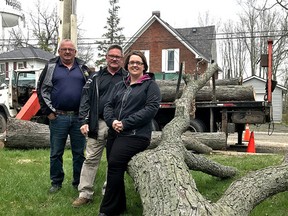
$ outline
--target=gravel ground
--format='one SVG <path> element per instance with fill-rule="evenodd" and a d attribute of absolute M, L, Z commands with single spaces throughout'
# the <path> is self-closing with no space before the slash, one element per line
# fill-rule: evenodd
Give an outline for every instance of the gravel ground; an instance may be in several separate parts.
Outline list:
<path fill-rule="evenodd" d="M 249 127 L 250 131 L 263 132 L 273 131 L 274 132 L 284 133 L 288 133 L 288 125 L 287 125 L 280 123 L 276 123 L 269 125 L 270 124 L 253 125 L 249 125 Z M 273 130 L 274 128 L 274 131 Z"/>

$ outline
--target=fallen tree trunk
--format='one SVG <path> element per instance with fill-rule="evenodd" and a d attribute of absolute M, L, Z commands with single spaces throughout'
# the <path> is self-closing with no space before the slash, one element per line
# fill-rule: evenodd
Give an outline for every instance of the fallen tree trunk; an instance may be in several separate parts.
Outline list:
<path fill-rule="evenodd" d="M 47 148 L 50 146 L 49 135 L 50 133 L 48 125 L 40 124 L 35 122 L 23 120 L 21 120 L 14 118 L 8 118 L 7 123 L 7 125 L 5 147 L 10 148 L 26 149 L 37 148 Z"/>
<path fill-rule="evenodd" d="M 226 136 L 224 132 L 210 133 L 193 133 L 188 131 L 184 133 L 183 133 L 181 137 L 184 144 L 187 150 L 191 150 L 198 153 L 208 154 L 212 152 L 214 150 L 225 150 L 227 147 L 227 140 Z M 162 132 L 158 131 L 153 131 L 152 136 L 151 143 L 149 147 L 150 148 L 156 148 L 159 144 L 161 141 Z"/>
<path fill-rule="evenodd" d="M 46 148 L 50 148 L 50 133 L 49 126 L 47 125 L 34 122 L 31 121 L 21 120 L 14 118 L 8 118 L 7 125 L 6 135 L 6 139 L 4 143 L 5 148 L 22 149 L 33 149 Z M 67 148 L 70 148 L 70 142 L 69 137 L 68 137 L 66 145 Z"/>
<path fill-rule="evenodd" d="M 48 125 L 41 124 L 34 122 L 16 119 L 14 118 L 9 118 L 7 123 L 7 127 L 5 147 L 9 148 L 22 149 L 46 148 L 50 148 L 50 133 Z M 183 142 L 185 143 L 185 147 L 189 150 L 192 150 L 198 153 L 209 153 L 213 150 L 221 150 L 226 149 L 227 140 L 226 139 L 225 133 L 192 133 L 188 131 L 182 135 Z M 162 133 L 159 131 L 155 131 L 152 136 L 152 140 L 150 148 L 155 148 L 160 142 Z M 70 147 L 69 139 L 66 146 Z"/>
<path fill-rule="evenodd" d="M 160 142 L 156 148 L 149 149 L 134 156 L 128 164 L 128 172 L 133 179 L 137 190 L 139 192 L 143 206 L 143 215 L 159 215 L 163 216 L 170 215 L 187 215 L 191 216 L 220 215 L 224 216 L 237 215 L 248 215 L 256 205 L 268 197 L 280 192 L 288 190 L 288 171 L 287 158 L 282 165 L 267 168 L 248 175 L 234 182 L 225 193 L 219 201 L 213 203 L 200 194 L 192 176 L 188 169 L 198 170 L 220 178 L 234 177 L 237 171 L 233 168 L 224 166 L 207 159 L 201 155 L 194 154 L 186 149 L 183 141 L 182 134 L 189 127 L 191 105 L 196 96 L 196 92 L 201 88 L 219 67 L 215 64 L 209 67 L 200 80 L 192 81 L 187 77 L 188 84 L 179 100 L 176 100 L 176 107 L 175 116 L 163 129 Z"/>

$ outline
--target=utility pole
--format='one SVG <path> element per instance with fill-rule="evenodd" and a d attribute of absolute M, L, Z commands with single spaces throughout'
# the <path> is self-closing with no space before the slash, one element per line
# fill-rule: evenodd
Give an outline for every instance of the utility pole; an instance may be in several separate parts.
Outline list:
<path fill-rule="evenodd" d="M 76 8 L 77 0 L 59 0 L 59 14 L 60 18 L 59 33 L 59 42 L 64 39 L 71 39 L 77 48 L 77 23 Z"/>

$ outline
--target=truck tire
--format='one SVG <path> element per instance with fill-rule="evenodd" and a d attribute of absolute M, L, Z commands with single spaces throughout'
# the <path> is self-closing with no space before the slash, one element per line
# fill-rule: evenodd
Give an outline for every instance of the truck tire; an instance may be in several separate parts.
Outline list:
<path fill-rule="evenodd" d="M 4 133 L 6 129 L 7 125 L 6 116 L 4 113 L 0 112 L 0 133 Z"/>
<path fill-rule="evenodd" d="M 197 119 L 190 119 L 190 125 L 188 130 L 192 132 L 205 132 L 206 128 L 204 123 L 201 120 Z"/>

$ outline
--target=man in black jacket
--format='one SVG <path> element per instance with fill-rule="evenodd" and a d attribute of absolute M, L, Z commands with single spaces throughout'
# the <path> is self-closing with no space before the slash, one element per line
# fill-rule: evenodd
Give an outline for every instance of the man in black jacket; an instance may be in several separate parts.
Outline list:
<path fill-rule="evenodd" d="M 88 136 L 88 139 L 86 149 L 86 159 L 83 164 L 81 172 L 80 182 L 78 188 L 79 196 L 72 204 L 73 207 L 79 207 L 92 201 L 94 192 L 93 187 L 97 171 L 105 145 L 108 128 L 103 118 L 103 114 L 104 106 L 112 89 L 116 83 L 122 81 L 126 78 L 128 73 L 122 68 L 123 62 L 123 51 L 120 45 L 112 45 L 107 49 L 106 60 L 107 66 L 98 72 L 90 76 L 83 89 L 82 94 L 79 112 L 79 117 L 82 122 L 82 125 L 80 129 L 83 135 Z"/>

